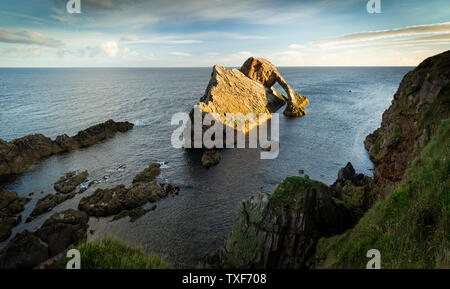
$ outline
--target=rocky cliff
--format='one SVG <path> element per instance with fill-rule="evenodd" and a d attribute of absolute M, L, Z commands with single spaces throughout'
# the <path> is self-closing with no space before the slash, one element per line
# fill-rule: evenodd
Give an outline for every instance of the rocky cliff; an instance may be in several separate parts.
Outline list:
<path fill-rule="evenodd" d="M 410 166 L 412 159 L 416 156 L 419 149 L 424 147 L 435 133 L 442 119 L 448 118 L 450 114 L 450 51 L 428 58 L 403 78 L 389 108 L 383 114 L 381 126 L 366 138 L 364 143 L 369 153 L 370 159 L 375 163 L 373 183 L 373 188 L 381 199 L 398 186 L 406 170 Z"/>
<path fill-rule="evenodd" d="M 35 161 L 52 155 L 57 153 L 70 151 L 79 148 L 89 146 L 112 136 L 117 132 L 124 132 L 132 128 L 134 124 L 127 122 L 114 122 L 112 119 L 105 122 L 88 128 L 88 129 L 80 131 L 77 135 L 70 137 L 66 134 L 58 136 L 54 141 L 41 134 L 36 134 L 30 135 L 8 142 L 4 141 L 0 139 L 0 177 L 5 175 L 18 174 L 25 172 Z"/>
<path fill-rule="evenodd" d="M 450 123 L 449 119 L 450 105 L 449 85 L 450 65 L 450 50 L 427 59 L 404 77 L 390 107 L 384 112 L 381 127 L 367 137 L 365 141 L 370 157 L 375 163 L 374 180 L 355 172 L 350 164 L 339 171 L 337 181 L 329 187 L 315 181 L 294 177 L 287 178 L 270 194 L 259 193 L 242 203 L 236 214 L 232 232 L 224 247 L 210 262 L 213 266 L 232 268 L 365 268 L 367 261 L 366 253 L 370 249 L 377 249 L 381 252 L 382 268 L 450 268 L 448 256 L 448 241 L 450 201 L 449 158 Z M 382 199 L 373 206 L 375 199 Z"/>
<path fill-rule="evenodd" d="M 231 268 L 303 268 L 308 266 L 307 260 L 314 253 L 316 244 L 320 237 L 332 235 L 343 232 L 355 224 L 365 209 L 362 200 L 369 191 L 368 187 L 371 179 L 361 174 L 356 174 L 350 163 L 339 172 L 339 178 L 333 186 L 329 187 L 320 182 L 300 177 L 291 177 L 287 178 L 275 188 L 273 194 L 263 193 L 258 193 L 242 203 L 236 213 L 232 232 L 224 247 L 217 255 L 213 266 Z"/>

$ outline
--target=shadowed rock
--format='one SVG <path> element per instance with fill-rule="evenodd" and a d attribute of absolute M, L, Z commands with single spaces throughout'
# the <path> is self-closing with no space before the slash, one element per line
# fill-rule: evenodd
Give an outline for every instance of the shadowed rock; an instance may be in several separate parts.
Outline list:
<path fill-rule="evenodd" d="M 383 113 L 381 127 L 377 129 L 366 137 L 364 144 L 374 165 L 373 187 L 379 198 L 382 199 L 399 185 L 406 170 L 410 165 L 415 153 L 425 146 L 435 134 L 442 120 L 450 117 L 450 50 L 432 57 L 429 57 L 413 70 L 407 73 L 402 80 L 393 98 L 391 106 Z"/>
<path fill-rule="evenodd" d="M 364 200 L 368 199 L 370 183 L 371 179 L 361 174 L 356 174 L 350 163 L 339 172 L 339 179 L 330 187 L 320 182 L 300 177 L 288 177 L 276 187 L 273 194 L 263 193 L 258 193 L 242 203 L 236 213 L 231 235 L 221 250 L 207 262 L 214 267 L 225 268 L 258 269 L 305 268 L 309 266 L 308 260 L 314 252 L 316 244 L 320 238 L 334 235 L 345 231 L 353 226 L 368 207 Z"/>
<path fill-rule="evenodd" d="M 56 194 L 49 194 L 47 195 L 43 198 L 39 199 L 35 207 L 30 215 L 31 217 L 35 217 L 47 212 L 51 211 L 53 208 L 67 200 L 72 199 L 76 194 L 74 191 L 73 193 L 65 194 L 58 193 Z"/>
<path fill-rule="evenodd" d="M 70 151 L 82 147 L 86 147 L 103 140 L 112 136 L 117 132 L 124 132 L 132 128 L 134 124 L 127 122 L 114 122 L 112 119 L 105 122 L 91 127 L 85 130 L 81 131 L 76 135 L 72 137 L 65 135 L 58 136 L 54 141 L 47 137 L 41 134 L 36 134 L 30 135 L 8 142 L 0 140 L 0 176 L 23 173 L 37 160 L 50 156 L 57 153 Z"/>
<path fill-rule="evenodd" d="M 20 217 L 14 216 L 20 213 L 24 210 L 24 206 L 30 201 L 30 198 L 19 197 L 16 192 L 8 192 L 0 188 L 0 243 L 10 237 L 12 228 L 19 224 L 21 221 Z"/>
<path fill-rule="evenodd" d="M 219 151 L 215 150 L 206 150 L 203 154 L 201 162 L 202 162 L 202 166 L 207 168 L 214 165 L 218 164 L 220 161 L 220 155 Z"/>
<path fill-rule="evenodd" d="M 50 258 L 66 250 L 69 246 L 78 244 L 86 239 L 86 235 L 89 217 L 83 212 L 71 209 L 62 212 L 53 214 L 36 232 L 32 233 L 26 230 L 16 235 L 7 246 L 0 251 L 0 269 L 33 268 Z"/>

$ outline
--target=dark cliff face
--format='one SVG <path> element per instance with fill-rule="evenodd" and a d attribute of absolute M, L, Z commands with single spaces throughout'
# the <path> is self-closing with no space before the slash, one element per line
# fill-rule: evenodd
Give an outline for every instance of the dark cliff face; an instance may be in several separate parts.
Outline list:
<path fill-rule="evenodd" d="M 397 187 L 403 176 L 417 152 L 426 145 L 435 133 L 442 120 L 448 118 L 450 113 L 450 50 L 441 54 L 428 58 L 413 70 L 406 74 L 393 98 L 392 104 L 383 114 L 381 126 L 366 138 L 364 143 L 375 166 L 374 170 L 373 189 L 380 199 L 384 198 L 390 192 Z"/>
<path fill-rule="evenodd" d="M 329 236 L 341 233 L 350 228 L 356 223 L 364 209 L 362 200 L 364 200 L 368 190 L 370 178 L 356 174 L 350 163 L 339 172 L 340 176 L 334 185 L 330 187 L 320 182 L 300 177 L 289 177 L 277 186 L 273 194 L 263 193 L 258 193 L 242 203 L 235 215 L 235 221 L 231 236 L 212 264 L 221 268 L 304 268 L 309 266 L 308 260 L 315 251 L 316 244 L 320 237 Z"/>

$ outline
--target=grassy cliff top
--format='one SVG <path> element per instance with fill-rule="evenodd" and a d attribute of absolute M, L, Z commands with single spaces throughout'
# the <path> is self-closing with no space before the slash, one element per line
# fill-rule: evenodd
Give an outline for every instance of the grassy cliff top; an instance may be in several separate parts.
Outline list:
<path fill-rule="evenodd" d="M 320 268 L 365 268 L 367 261 L 366 254 L 369 249 L 378 249 L 381 254 L 381 268 L 450 268 L 450 225 L 449 221 L 450 213 L 450 142 L 450 118 L 442 121 L 438 132 L 414 160 L 406 173 L 402 185 L 384 200 L 376 203 L 364 216 L 354 228 L 341 235 L 321 239 L 318 244 L 315 259 L 316 266 Z"/>

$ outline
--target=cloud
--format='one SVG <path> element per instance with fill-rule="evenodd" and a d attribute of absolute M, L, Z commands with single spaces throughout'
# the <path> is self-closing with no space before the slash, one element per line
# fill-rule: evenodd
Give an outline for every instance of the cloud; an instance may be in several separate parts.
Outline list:
<path fill-rule="evenodd" d="M 41 49 L 38 47 L 30 47 L 24 48 L 26 47 L 16 47 L 12 48 L 6 49 L 2 51 L 1 56 L 10 56 L 23 57 L 27 57 L 40 56 L 41 54 Z"/>
<path fill-rule="evenodd" d="M 304 45 L 296 44 L 292 44 L 288 46 L 289 48 L 294 49 L 299 49 L 306 48 L 306 46 Z"/>
<path fill-rule="evenodd" d="M 420 42 L 439 41 L 449 41 L 450 39 L 450 32 L 449 34 L 445 34 L 435 35 L 425 37 L 409 38 L 409 39 L 393 40 L 386 43 L 396 43 L 415 42 Z"/>
<path fill-rule="evenodd" d="M 150 1 L 140 0 L 81 0 L 81 6 L 82 14 L 76 16 L 70 15 L 64 15 L 66 0 L 52 0 L 56 4 L 55 9 L 59 10 L 53 18 L 64 22 L 76 21 L 84 27 L 114 27 L 131 26 L 135 28 L 157 23 L 169 23 L 179 25 L 183 25 L 187 23 L 196 23 L 204 21 L 233 20 L 238 20 L 243 23 L 262 24 L 266 25 L 277 23 L 293 23 L 301 21 L 322 11 L 339 7 L 359 0 L 338 1 L 339 3 L 327 0 L 303 1 L 279 0 L 280 1 L 264 0 L 243 1 L 239 0 L 216 0 L 212 1 L 198 0 L 154 0 Z"/>
<path fill-rule="evenodd" d="M 201 40 L 189 39 L 182 39 L 182 37 L 177 35 L 154 36 L 147 36 L 143 38 L 136 35 L 123 35 L 119 40 L 119 42 L 124 42 L 136 44 L 142 44 L 146 43 L 150 44 L 154 43 L 155 44 L 186 44 L 203 43 L 203 41 Z"/>
<path fill-rule="evenodd" d="M 140 55 L 139 54 L 137 51 L 132 50 L 127 47 L 123 49 L 123 54 L 127 56 L 131 56 L 135 57 Z"/>
<path fill-rule="evenodd" d="M 111 41 L 107 41 L 109 42 L 105 42 L 100 45 L 100 50 L 108 56 L 110 57 L 114 57 L 118 55 L 119 50 L 117 42 Z"/>
<path fill-rule="evenodd" d="M 311 44 L 316 45 L 332 45 L 353 42 L 357 42 L 375 40 L 387 38 L 391 38 L 403 36 L 409 36 L 425 34 L 448 33 L 450 32 L 450 22 L 445 22 L 443 23 L 439 23 L 423 25 L 410 26 L 399 28 L 394 29 L 373 31 L 361 32 L 339 36 L 339 37 L 324 39 L 316 41 L 311 42 Z"/>
<path fill-rule="evenodd" d="M 170 55 L 179 56 L 187 57 L 192 55 L 191 54 L 183 52 L 169 52 Z"/>
<path fill-rule="evenodd" d="M 60 49 L 57 51 L 57 55 L 59 58 L 63 58 L 67 55 L 69 55 L 77 57 L 82 57 L 85 55 L 85 51 L 82 49 L 75 50 L 65 49 Z"/>
<path fill-rule="evenodd" d="M 0 42 L 9 43 L 18 43 L 23 44 L 38 45 L 52 47 L 60 47 L 64 45 L 61 41 L 46 37 L 42 34 L 36 32 L 28 31 L 14 31 L 9 29 L 1 28 L 0 26 Z"/>

